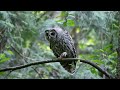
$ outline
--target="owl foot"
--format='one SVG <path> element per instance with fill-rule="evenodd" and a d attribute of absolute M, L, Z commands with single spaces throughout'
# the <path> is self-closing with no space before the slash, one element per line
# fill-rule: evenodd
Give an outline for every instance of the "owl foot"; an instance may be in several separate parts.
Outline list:
<path fill-rule="evenodd" d="M 60 59 L 65 58 L 67 56 L 67 52 L 63 52 L 60 56 L 61 57 L 57 57 Z"/>

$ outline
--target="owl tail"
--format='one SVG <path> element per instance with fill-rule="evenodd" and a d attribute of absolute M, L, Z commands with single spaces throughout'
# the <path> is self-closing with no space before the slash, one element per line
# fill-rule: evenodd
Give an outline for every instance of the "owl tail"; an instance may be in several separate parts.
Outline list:
<path fill-rule="evenodd" d="M 76 61 L 72 61 L 70 62 L 60 62 L 60 63 L 64 69 L 68 71 L 70 73 L 74 73 L 76 68 Z"/>

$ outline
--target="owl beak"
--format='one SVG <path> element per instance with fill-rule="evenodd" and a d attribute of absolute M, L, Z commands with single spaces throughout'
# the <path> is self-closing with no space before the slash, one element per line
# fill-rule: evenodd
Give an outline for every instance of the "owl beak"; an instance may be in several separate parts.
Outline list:
<path fill-rule="evenodd" d="M 50 34 L 48 37 L 49 41 L 50 39 Z"/>

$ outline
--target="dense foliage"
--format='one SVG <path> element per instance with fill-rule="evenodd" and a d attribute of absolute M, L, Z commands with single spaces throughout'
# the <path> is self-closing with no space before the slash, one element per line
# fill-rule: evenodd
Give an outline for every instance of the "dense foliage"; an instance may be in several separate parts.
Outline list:
<path fill-rule="evenodd" d="M 116 75 L 117 55 L 116 48 L 120 47 L 119 46 L 120 20 L 119 18 L 120 14 L 118 11 L 62 11 L 0 11 L 0 69 L 4 68 L 17 66 L 32 62 L 55 58 L 55 57 L 51 50 L 50 50 L 48 41 L 45 38 L 44 33 L 45 29 L 50 27 L 53 25 L 58 25 L 65 29 L 69 31 L 74 40 L 76 49 L 77 49 L 77 53 L 78 57 L 87 60 L 89 60 L 95 63 L 102 68 L 114 76 Z M 90 79 L 97 79 L 106 78 L 103 74 L 93 67 L 87 64 L 78 61 L 77 64 L 77 70 L 75 74 L 73 75 L 69 74 L 68 72 L 63 69 L 59 62 L 53 63 L 42 64 L 25 68 L 13 71 L 4 72 L 0 72 L 0 77 L 1 79 L 6 78 L 13 78 L 11 79 L 19 78 L 28 79 L 26 78 L 49 79 L 61 79 L 65 78 L 69 79 L 74 78 L 85 79 L 89 78 Z M 24 58 L 25 57 L 28 57 L 30 59 Z M 23 57 L 22 56 L 19 55 L 23 55 Z"/>

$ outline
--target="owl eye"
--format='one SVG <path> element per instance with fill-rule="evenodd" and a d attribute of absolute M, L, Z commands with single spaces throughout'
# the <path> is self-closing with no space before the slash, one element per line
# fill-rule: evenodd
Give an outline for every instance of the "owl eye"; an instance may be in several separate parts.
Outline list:
<path fill-rule="evenodd" d="M 54 36 L 55 34 L 55 32 L 51 32 L 51 35 Z"/>
<path fill-rule="evenodd" d="M 45 32 L 46 36 L 48 36 L 48 32 L 49 33 L 47 29 Z"/>
<path fill-rule="evenodd" d="M 46 36 L 48 36 L 48 33 L 46 33 Z"/>

